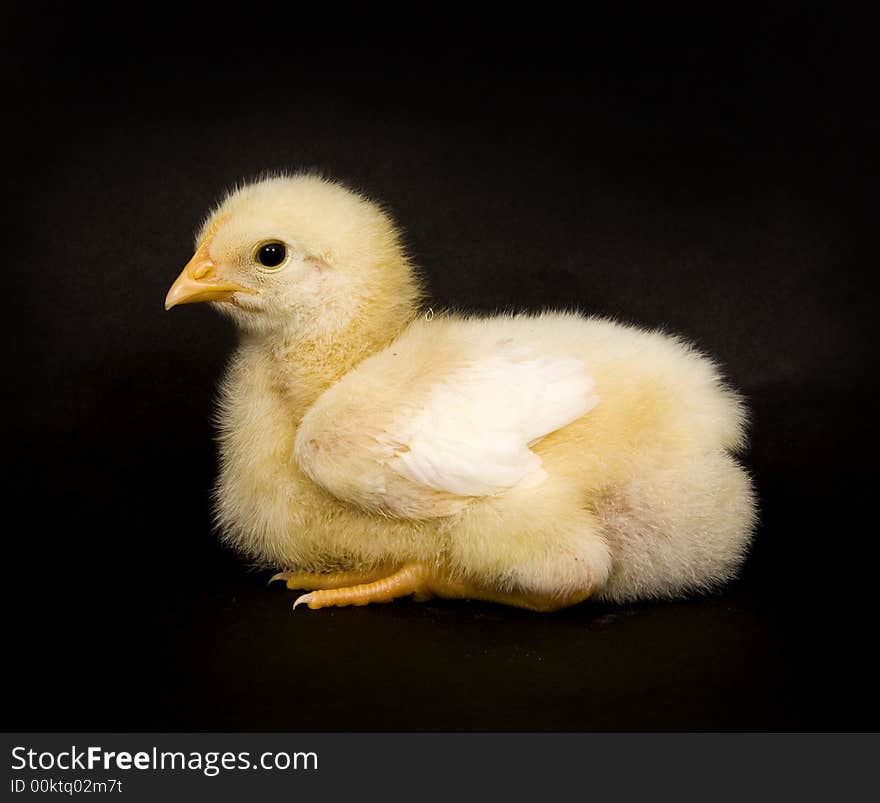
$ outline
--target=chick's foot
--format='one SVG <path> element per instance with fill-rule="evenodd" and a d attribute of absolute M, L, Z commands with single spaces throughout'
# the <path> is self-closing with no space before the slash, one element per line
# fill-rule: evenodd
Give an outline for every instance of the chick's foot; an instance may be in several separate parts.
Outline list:
<path fill-rule="evenodd" d="M 417 563 L 410 563 L 388 574 L 380 570 L 378 579 L 368 580 L 377 572 L 350 572 L 334 574 L 309 574 L 281 573 L 271 579 L 285 579 L 289 588 L 313 588 L 310 592 L 297 598 L 293 607 L 305 605 L 314 610 L 329 607 L 362 606 L 372 603 L 385 603 L 401 597 L 413 595 L 417 601 L 425 601 L 435 596 L 451 599 L 477 599 L 539 611 L 552 611 L 581 601 L 590 595 L 588 591 L 561 596 L 557 595 L 498 590 L 479 586 L 450 576 Z M 352 584 L 352 578 L 359 579 L 363 582 Z"/>

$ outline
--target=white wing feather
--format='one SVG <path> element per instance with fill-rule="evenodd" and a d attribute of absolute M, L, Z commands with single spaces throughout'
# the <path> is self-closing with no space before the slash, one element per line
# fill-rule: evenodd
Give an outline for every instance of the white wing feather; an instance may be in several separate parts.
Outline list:
<path fill-rule="evenodd" d="M 598 403 L 593 380 L 580 360 L 569 356 L 534 356 L 528 349 L 515 349 L 480 360 L 453 372 L 432 388 L 426 404 L 382 440 L 393 455 L 387 462 L 389 468 L 415 484 L 461 496 L 480 496 L 496 494 L 519 485 L 535 485 L 546 477 L 539 458 L 529 447 L 545 436 L 582 416 Z"/>

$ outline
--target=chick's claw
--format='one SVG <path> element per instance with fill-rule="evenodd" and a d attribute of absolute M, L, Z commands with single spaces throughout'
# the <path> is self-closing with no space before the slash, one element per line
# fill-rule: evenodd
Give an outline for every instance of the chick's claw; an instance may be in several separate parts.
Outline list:
<path fill-rule="evenodd" d="M 294 602 L 293 607 L 293 611 L 301 604 L 310 604 L 314 598 L 311 592 L 306 594 L 302 595 Z"/>

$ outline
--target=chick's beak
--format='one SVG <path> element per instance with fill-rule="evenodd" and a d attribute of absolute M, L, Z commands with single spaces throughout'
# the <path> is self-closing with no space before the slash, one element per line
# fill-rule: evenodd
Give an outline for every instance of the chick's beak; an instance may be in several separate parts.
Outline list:
<path fill-rule="evenodd" d="M 165 309 L 169 311 L 172 307 L 182 304 L 210 301 L 231 301 L 235 293 L 242 292 L 252 294 L 256 291 L 238 284 L 218 278 L 216 266 L 207 254 L 205 249 L 199 249 L 180 274 L 167 293 L 165 301 Z"/>

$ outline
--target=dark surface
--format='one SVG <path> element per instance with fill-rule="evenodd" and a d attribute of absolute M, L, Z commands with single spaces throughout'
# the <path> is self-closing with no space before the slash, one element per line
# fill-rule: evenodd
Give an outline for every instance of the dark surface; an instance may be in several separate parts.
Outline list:
<path fill-rule="evenodd" d="M 865 516 L 875 483 L 876 381 L 867 324 L 876 288 L 877 86 L 859 22 L 823 18 L 606 22 L 580 27 L 560 21 L 404 18 L 399 29 L 299 15 L 293 28 L 245 16 L 235 26 L 177 9 L 123 22 L 96 11 L 40 16 L 40 8 L 11 5 L 4 22 L 8 121 L 4 309 L 12 360 L 5 365 L 7 668 L 12 673 L 3 726 L 23 730 L 862 730 L 880 726 L 871 652 L 877 613 L 872 591 L 877 527 Z M 619 607 L 585 604 L 550 616 L 482 604 L 434 602 L 291 613 L 292 596 L 217 547 L 211 531 L 208 496 L 215 465 L 210 413 L 214 387 L 235 338 L 229 324 L 201 307 L 163 312 L 164 293 L 190 255 L 195 225 L 227 185 L 267 169 L 319 168 L 381 200 L 398 219 L 437 305 L 473 310 L 574 307 L 680 333 L 717 357 L 753 408 L 752 446 L 747 458 L 761 496 L 762 524 L 743 579 L 719 596 L 676 603 Z"/>

